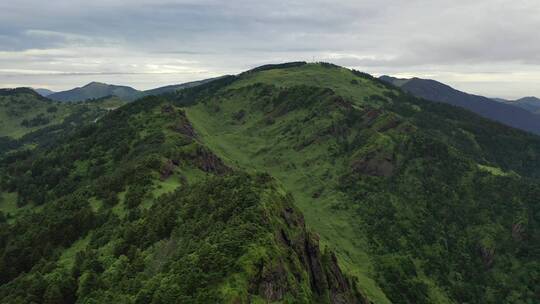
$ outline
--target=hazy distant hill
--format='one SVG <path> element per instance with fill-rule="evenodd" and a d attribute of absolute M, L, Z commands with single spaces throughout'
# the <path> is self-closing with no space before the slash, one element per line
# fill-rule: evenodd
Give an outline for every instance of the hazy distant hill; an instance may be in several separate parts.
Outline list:
<path fill-rule="evenodd" d="M 36 92 L 53 100 L 66 102 L 83 101 L 89 99 L 95 99 L 110 96 L 116 96 L 127 101 L 132 101 L 138 98 L 151 95 L 158 95 L 200 85 L 219 78 L 211 78 L 208 79 L 160 87 L 153 89 L 142 91 L 140 91 L 128 86 L 121 86 L 108 84 L 97 82 L 92 82 L 82 87 L 78 87 L 73 89 L 54 93 L 54 92 L 43 89 L 36 89 Z M 52 92 L 46 96 L 47 92 Z"/>
<path fill-rule="evenodd" d="M 388 76 L 381 76 L 380 79 L 397 86 L 410 93 L 416 96 L 430 100 L 446 103 L 467 109 L 487 118 L 497 121 L 510 126 L 538 134 L 540 134 L 540 116 L 532 113 L 522 107 L 517 107 L 506 103 L 502 103 L 486 97 L 466 93 L 434 80 L 416 78 L 408 79 L 400 79 Z"/>
<path fill-rule="evenodd" d="M 528 111 L 536 114 L 540 114 L 540 99 L 536 97 L 525 97 L 515 100 L 507 100 L 497 99 L 495 100 L 503 102 L 506 104 L 519 107 Z"/>
<path fill-rule="evenodd" d="M 58 101 L 82 101 L 93 98 L 100 98 L 113 95 L 121 98 L 125 100 L 131 101 L 139 97 L 140 93 L 139 91 L 133 88 L 126 86 L 119 86 L 96 82 L 92 82 L 84 86 L 72 89 L 67 91 L 59 92 L 49 95 L 48 98 Z"/>
<path fill-rule="evenodd" d="M 33 90 L 35 91 L 42 96 L 46 97 L 50 95 L 55 93 L 56 92 L 46 89 L 42 88 L 38 88 Z"/>
<path fill-rule="evenodd" d="M 193 87 L 204 84 L 211 81 L 216 80 L 223 77 L 215 77 L 217 78 L 212 78 L 196 81 L 190 82 L 174 85 L 170 85 L 157 88 L 144 91 L 141 92 L 141 95 L 145 96 L 152 95 L 157 95 L 175 91 L 178 90 Z"/>

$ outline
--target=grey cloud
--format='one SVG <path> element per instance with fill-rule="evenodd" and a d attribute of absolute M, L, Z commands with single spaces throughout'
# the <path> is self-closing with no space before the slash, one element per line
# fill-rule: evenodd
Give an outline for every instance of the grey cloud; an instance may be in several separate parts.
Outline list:
<path fill-rule="evenodd" d="M 55 77 L 65 78 L 50 86 L 72 86 L 65 79 L 71 77 L 72 85 L 81 85 L 82 74 L 99 76 L 103 73 L 126 73 L 126 80 L 144 86 L 154 85 L 156 80 L 149 74 L 178 75 L 181 79 L 191 70 L 195 78 L 223 73 L 234 73 L 263 63 L 293 60 L 324 60 L 374 73 L 406 73 L 421 76 L 439 75 L 441 80 L 455 81 L 449 75 L 505 73 L 512 77 L 514 72 L 527 73 L 532 80 L 540 74 L 540 41 L 536 32 L 540 25 L 540 3 L 534 0 L 481 0 L 473 1 L 383 0 L 379 1 L 357 0 L 332 1 L 322 0 L 261 1 L 236 0 L 226 1 L 202 0 L 198 1 L 148 0 L 103 0 L 85 1 L 51 0 L 45 6 L 41 0 L 21 0 L 0 2 L 0 66 L 5 70 L 18 70 L 17 74 L 0 71 L 0 81 L 10 75 L 10 85 L 27 70 L 32 77 L 20 78 L 21 82 L 39 80 L 37 72 L 51 70 L 50 82 Z M 524 83 L 516 77 L 514 82 L 506 82 L 503 86 L 511 94 L 527 91 L 532 82 Z M 485 81 L 477 79 L 466 83 L 477 83 L 480 90 L 488 90 Z M 36 54 L 36 48 L 45 52 Z"/>

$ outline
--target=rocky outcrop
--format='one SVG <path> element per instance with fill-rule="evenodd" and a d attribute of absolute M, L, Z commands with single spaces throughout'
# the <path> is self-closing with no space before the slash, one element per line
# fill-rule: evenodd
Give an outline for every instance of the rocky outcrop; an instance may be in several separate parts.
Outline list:
<path fill-rule="evenodd" d="M 173 161 L 172 160 L 168 160 L 161 166 L 160 173 L 160 178 L 162 181 L 167 179 L 174 171 L 175 165 Z"/>
<path fill-rule="evenodd" d="M 392 156 L 381 157 L 377 157 L 373 155 L 369 156 L 369 155 L 353 162 L 351 167 L 352 167 L 353 172 L 359 173 L 372 176 L 389 177 L 393 175 L 395 167 Z"/>
<path fill-rule="evenodd" d="M 258 273 L 256 277 L 252 282 L 250 290 L 251 294 L 257 294 L 261 296 L 268 301 L 271 302 L 282 300 L 288 290 L 287 274 L 285 269 L 282 264 L 278 264 L 277 266 L 273 267 L 267 267 L 262 262 L 258 265 Z"/>
<path fill-rule="evenodd" d="M 175 110 L 174 106 L 168 105 L 164 105 L 161 109 L 162 113 L 176 116 L 174 124 L 169 128 L 177 132 L 190 138 L 196 138 L 196 133 L 191 123 L 186 116 L 185 111 L 181 110 Z"/>
<path fill-rule="evenodd" d="M 195 160 L 195 165 L 200 169 L 204 171 L 219 174 L 224 174 L 230 171 L 230 168 L 225 165 L 221 159 L 209 150 L 203 147 L 199 147 L 196 151 Z"/>
<path fill-rule="evenodd" d="M 493 265 L 495 256 L 495 248 L 490 247 L 480 246 L 480 252 L 482 260 L 483 263 L 486 269 L 490 269 Z"/>
<path fill-rule="evenodd" d="M 332 252 L 321 252 L 317 235 L 308 232 L 302 215 L 292 207 L 283 209 L 281 215 L 284 225 L 276 234 L 276 240 L 284 250 L 291 253 L 288 259 L 277 263 L 261 262 L 257 265 L 258 269 L 257 275 L 251 281 L 251 293 L 256 293 L 269 302 L 283 301 L 283 296 L 291 292 L 290 276 L 287 272 L 287 268 L 295 268 L 290 265 L 300 265 L 300 269 L 291 272 L 299 283 L 307 278 L 312 295 L 312 300 L 322 303 L 342 304 L 365 303 L 370 303 L 359 291 L 355 283 L 340 270 L 337 258 Z"/>

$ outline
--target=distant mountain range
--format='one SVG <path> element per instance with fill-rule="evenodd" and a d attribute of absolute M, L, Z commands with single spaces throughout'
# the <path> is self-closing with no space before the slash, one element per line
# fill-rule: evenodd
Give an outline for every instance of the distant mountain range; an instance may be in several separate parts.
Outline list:
<path fill-rule="evenodd" d="M 34 89 L 41 95 L 56 101 L 67 102 L 85 101 L 83 100 L 102 98 L 108 96 L 116 96 L 127 101 L 132 101 L 141 97 L 152 95 L 157 95 L 185 88 L 193 87 L 210 81 L 217 78 L 212 78 L 203 80 L 174 85 L 170 85 L 143 91 L 137 90 L 128 86 L 120 86 L 97 82 L 92 82 L 82 87 L 78 87 L 73 89 L 59 92 L 55 92 L 45 89 Z"/>
<path fill-rule="evenodd" d="M 497 98 L 494 98 L 494 100 L 510 105 L 519 107 L 528 111 L 536 114 L 540 114 L 540 99 L 536 97 L 526 97 L 515 100 L 509 100 Z"/>
<path fill-rule="evenodd" d="M 216 80 L 223 77 L 215 77 L 217 78 L 212 78 L 196 81 L 189 82 L 175 85 L 170 85 L 157 88 L 144 91 L 141 91 L 141 95 L 145 96 L 152 95 L 157 95 L 182 89 L 198 86 L 211 81 Z"/>
<path fill-rule="evenodd" d="M 513 101 L 509 101 L 501 99 L 494 99 L 466 93 L 455 89 L 447 85 L 434 80 L 417 78 L 406 79 L 402 79 L 389 76 L 381 76 L 380 79 L 401 88 L 415 96 L 430 100 L 449 104 L 467 109 L 482 116 L 510 126 L 534 133 L 540 134 L 540 115 L 536 113 L 540 108 L 540 100 L 534 97 L 528 97 Z"/>
<path fill-rule="evenodd" d="M 129 101 L 134 100 L 139 96 L 140 92 L 133 88 L 126 86 L 121 86 L 113 85 L 97 82 L 92 82 L 82 87 L 78 87 L 70 90 L 54 93 L 48 96 L 47 97 L 53 100 L 66 102 L 71 101 L 83 101 L 89 99 L 95 98 L 99 98 L 113 95 Z"/>
<path fill-rule="evenodd" d="M 33 90 L 35 91 L 40 95 L 44 97 L 46 97 L 50 95 L 55 93 L 56 92 L 46 89 L 42 88 L 38 88 Z"/>

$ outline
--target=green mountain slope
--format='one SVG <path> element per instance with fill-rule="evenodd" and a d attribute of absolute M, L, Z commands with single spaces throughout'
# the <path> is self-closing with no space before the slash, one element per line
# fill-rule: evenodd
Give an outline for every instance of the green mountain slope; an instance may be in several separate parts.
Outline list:
<path fill-rule="evenodd" d="M 33 147 L 37 145 L 46 145 L 54 143 L 56 138 L 66 136 L 66 132 L 73 131 L 75 127 L 95 121 L 110 111 L 124 105 L 126 102 L 116 97 L 107 97 L 90 101 L 67 104 L 53 101 L 40 96 L 31 89 L 23 88 L 0 90 L 0 145 L 0 158 L 3 154 L 14 150 Z"/>
<path fill-rule="evenodd" d="M 303 217 L 295 207 L 292 196 L 288 194 L 267 174 L 248 174 L 226 165 L 199 141 L 183 111 L 160 98 L 150 97 L 128 105 L 81 129 L 70 138 L 61 140 L 53 147 L 35 149 L 32 154 L 24 153 L 11 155 L 3 161 L 1 224 L 0 298 L 3 303 L 57 302 L 100 303 L 263 303 L 281 301 L 300 303 L 356 303 L 365 302 L 353 279 L 343 274 L 332 252 L 320 250 L 317 237 L 306 230 Z M 6 203 L 15 199 L 17 207 Z"/>
<path fill-rule="evenodd" d="M 447 302 L 497 302 L 501 299 L 511 302 L 535 299 L 537 281 L 532 274 L 537 273 L 538 235 L 538 183 L 527 177 L 538 177 L 538 138 L 483 119 L 461 109 L 420 100 L 396 91 L 364 75 L 328 65 L 302 65 L 283 69 L 273 69 L 241 75 L 230 87 L 185 111 L 207 144 L 227 161 L 237 166 L 271 172 L 297 199 L 297 205 L 305 214 L 308 225 L 321 234 L 321 240 L 335 250 L 346 269 L 360 278 L 359 284 L 372 299 L 385 303 L 385 297 L 396 303 Z"/>
<path fill-rule="evenodd" d="M 21 88 L 17 89 L 0 89 L 0 136 L 7 136 L 15 138 L 21 137 L 25 134 L 46 126 L 59 123 L 69 112 L 68 108 L 60 106 L 56 103 L 41 96 L 31 89 L 27 88 Z"/>
<path fill-rule="evenodd" d="M 540 138 L 499 124 L 456 107 L 418 99 L 368 75 L 331 65 L 295 63 L 262 67 L 167 95 L 144 98 L 114 111 L 50 145 L 38 146 L 34 151 L 8 154 L 1 162 L 0 241 L 0 299 L 7 303 L 45 302 L 114 303 L 364 303 L 533 303 L 539 301 L 540 253 L 539 214 Z"/>

